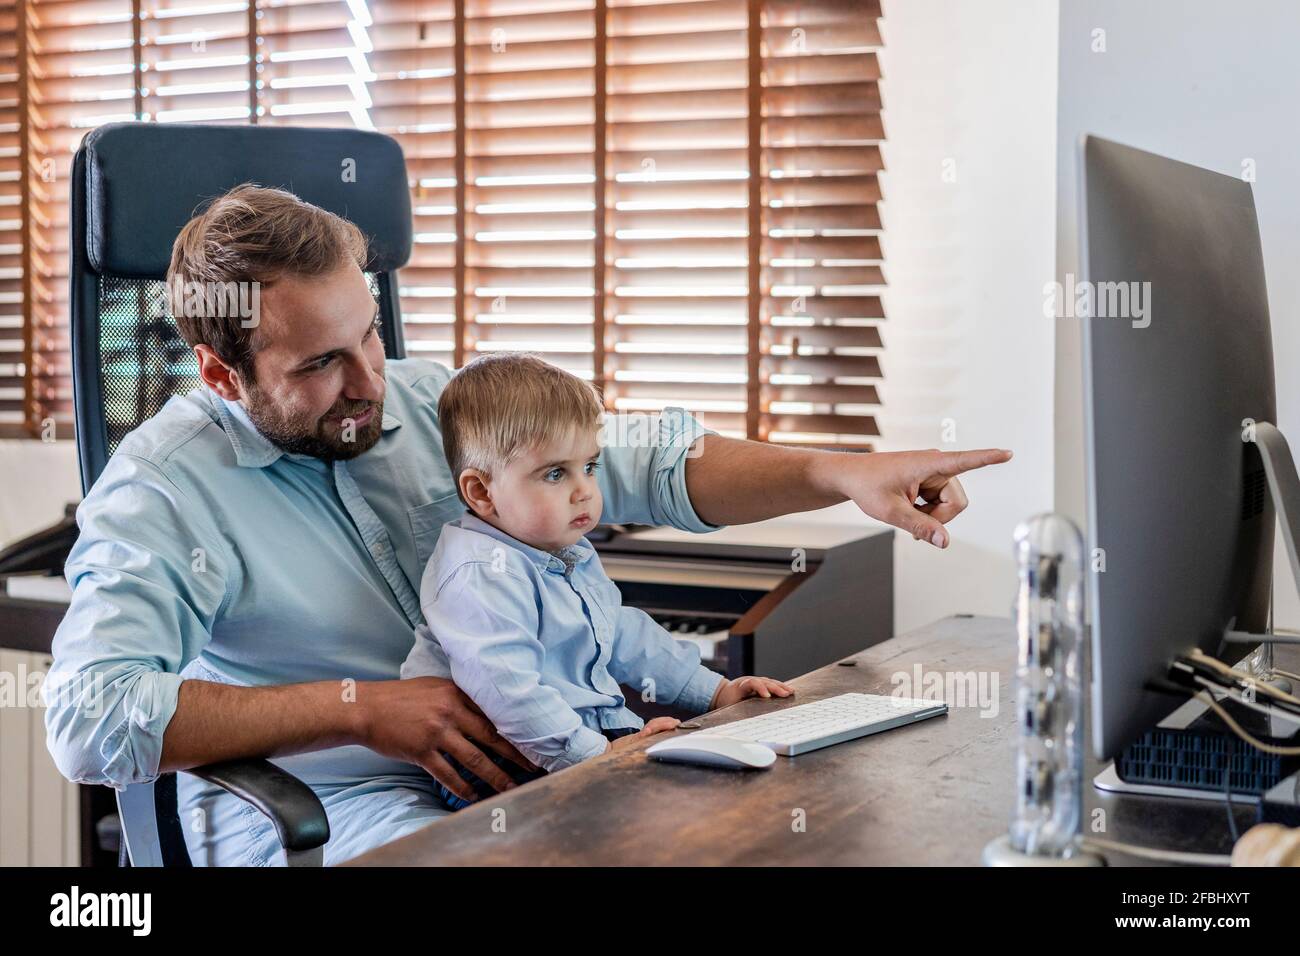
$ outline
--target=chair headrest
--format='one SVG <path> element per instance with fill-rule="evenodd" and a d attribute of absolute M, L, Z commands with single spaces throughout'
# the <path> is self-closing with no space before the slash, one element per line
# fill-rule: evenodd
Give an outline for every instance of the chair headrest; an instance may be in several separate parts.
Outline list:
<path fill-rule="evenodd" d="M 86 163 L 87 258 L 99 274 L 162 279 L 166 274 L 174 241 L 181 228 L 205 202 L 242 183 L 281 188 L 355 223 L 370 240 L 368 271 L 390 271 L 407 263 L 412 248 L 412 223 L 407 171 L 399 144 L 381 133 L 343 129 L 143 123 L 114 123 L 94 129 L 82 142 Z"/>

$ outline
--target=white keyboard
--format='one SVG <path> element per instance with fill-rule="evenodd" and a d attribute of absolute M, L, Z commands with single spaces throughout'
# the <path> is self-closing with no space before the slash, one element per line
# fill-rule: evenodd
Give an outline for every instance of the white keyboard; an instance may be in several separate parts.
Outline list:
<path fill-rule="evenodd" d="M 889 696 L 849 693 L 705 729 L 696 733 L 761 743 L 781 755 L 794 756 L 860 737 L 888 730 L 948 712 L 945 701 L 933 701 Z"/>

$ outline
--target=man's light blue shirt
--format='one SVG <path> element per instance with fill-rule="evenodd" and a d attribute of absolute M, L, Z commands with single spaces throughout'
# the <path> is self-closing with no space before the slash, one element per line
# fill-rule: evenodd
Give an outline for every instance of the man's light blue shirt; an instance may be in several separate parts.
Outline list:
<path fill-rule="evenodd" d="M 618 588 L 608 577 L 586 538 L 557 554 L 532 547 L 469 513 L 445 526 L 421 582 L 421 601 L 426 623 L 401 671 L 402 678 L 441 674 L 448 661 L 456 684 L 475 701 L 498 730 L 535 764 L 548 771 L 559 770 L 604 752 L 608 742 L 601 730 L 643 727 L 643 721 L 626 707 L 620 683 L 652 700 L 698 713 L 706 710 L 723 678 L 701 665 L 698 647 L 675 640 L 642 610 L 623 606 Z"/>
<path fill-rule="evenodd" d="M 346 694 L 349 681 L 395 680 L 423 622 L 417 587 L 444 524 L 464 513 L 442 450 L 436 401 L 453 372 L 429 360 L 389 360 L 382 434 L 376 446 L 352 460 L 332 462 L 282 452 L 257 431 L 241 407 L 204 388 L 170 399 L 162 411 L 126 437 L 76 512 L 81 534 L 65 565 L 72 604 L 53 641 L 55 664 L 45 684 L 47 743 L 59 769 L 72 780 L 118 787 L 156 778 L 164 734 L 185 678 L 255 686 L 331 680 Z M 326 805 L 332 832 L 325 862 L 336 862 L 423 825 L 440 811 L 432 779 L 422 769 L 354 745 L 275 759 L 277 763 L 312 786 Z M 711 530 L 694 512 L 685 487 L 687 446 L 704 431 L 691 416 L 671 408 L 645 426 L 617 415 L 600 480 L 608 521 Z M 278 863 L 274 831 L 257 810 L 193 777 L 180 775 L 181 815 L 196 863 Z"/>

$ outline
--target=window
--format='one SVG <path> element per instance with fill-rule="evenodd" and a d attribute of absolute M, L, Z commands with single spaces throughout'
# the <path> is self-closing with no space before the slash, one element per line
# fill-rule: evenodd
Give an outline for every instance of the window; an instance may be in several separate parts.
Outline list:
<path fill-rule="evenodd" d="M 286 123 L 378 129 L 399 139 L 410 170 L 416 243 L 400 281 L 408 353 L 457 366 L 488 350 L 531 349 L 596 383 L 613 409 L 648 410 L 681 403 L 725 434 L 798 444 L 866 449 L 877 432 L 882 270 L 878 207 L 881 158 L 878 3 L 855 0 L 340 0 L 105 0 L 0 0 L 4 89 L 0 291 L 0 428 L 39 435 L 43 422 L 68 420 L 71 406 L 67 343 L 67 180 L 71 157 L 86 130 L 113 120 Z"/>

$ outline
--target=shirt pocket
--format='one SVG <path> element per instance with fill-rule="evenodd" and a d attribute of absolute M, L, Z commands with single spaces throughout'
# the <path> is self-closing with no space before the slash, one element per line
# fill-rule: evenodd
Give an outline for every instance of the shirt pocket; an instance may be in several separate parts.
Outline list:
<path fill-rule="evenodd" d="M 418 566 L 422 571 L 433 551 L 442 528 L 446 523 L 464 515 L 466 508 L 455 491 L 427 503 L 408 509 L 408 515 Z"/>

